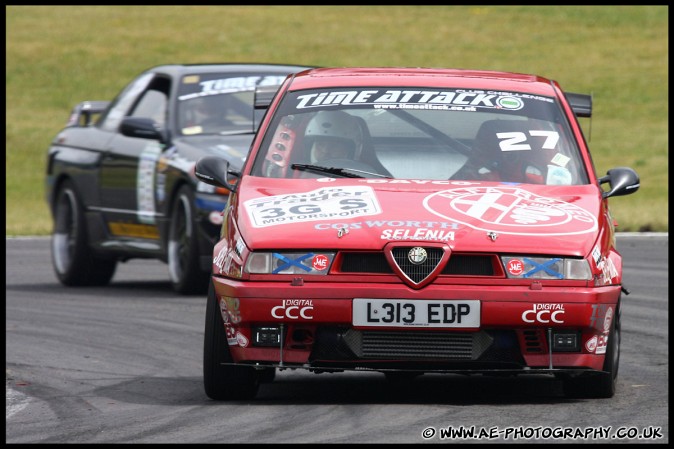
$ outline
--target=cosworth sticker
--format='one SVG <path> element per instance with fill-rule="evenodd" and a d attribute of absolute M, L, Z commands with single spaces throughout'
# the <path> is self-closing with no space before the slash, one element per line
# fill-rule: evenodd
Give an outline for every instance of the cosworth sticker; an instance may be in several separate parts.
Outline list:
<path fill-rule="evenodd" d="M 381 228 L 399 228 L 403 227 L 442 230 L 459 230 L 458 224 L 454 223 L 432 221 L 400 220 L 367 220 L 362 222 L 322 223 L 314 225 L 316 230 L 326 230 L 331 229 L 338 230 L 343 228 L 352 229 Z"/>
<path fill-rule="evenodd" d="M 445 190 L 431 194 L 424 199 L 423 204 L 428 211 L 444 219 L 454 221 L 476 229 L 514 235 L 573 235 L 594 232 L 597 228 L 596 218 L 586 210 L 576 205 L 556 199 L 540 196 L 518 187 L 464 187 Z"/>
<path fill-rule="evenodd" d="M 297 109 L 306 109 L 329 106 L 368 105 L 381 109 L 434 109 L 475 111 L 479 109 L 495 109 L 516 111 L 523 107 L 525 99 L 553 103 L 551 98 L 508 92 L 473 90 L 436 90 L 414 89 L 368 89 L 366 90 L 343 90 L 301 95 L 297 97 Z"/>
<path fill-rule="evenodd" d="M 346 186 L 322 188 L 307 192 L 257 198 L 246 201 L 244 206 L 253 226 L 257 228 L 293 223 L 374 215 L 381 214 L 381 208 L 372 188 L 368 186 Z"/>

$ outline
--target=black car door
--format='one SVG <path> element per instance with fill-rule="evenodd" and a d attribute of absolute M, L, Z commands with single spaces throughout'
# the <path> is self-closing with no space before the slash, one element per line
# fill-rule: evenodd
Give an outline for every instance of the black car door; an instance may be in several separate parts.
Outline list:
<path fill-rule="evenodd" d="M 125 136 L 119 132 L 119 123 L 117 123 L 117 132 L 110 142 L 101 164 L 100 183 L 100 194 L 102 214 L 112 239 L 128 245 L 140 251 L 160 251 L 158 223 L 159 215 L 156 209 L 155 190 L 156 165 L 163 148 L 159 140 Z M 167 117 L 168 96 L 170 89 L 169 78 L 154 74 L 135 88 L 136 95 L 129 103 L 127 109 L 118 111 L 113 118 L 120 121 L 125 117 L 135 117 L 150 118 L 156 121 L 159 126 L 163 127 Z"/>

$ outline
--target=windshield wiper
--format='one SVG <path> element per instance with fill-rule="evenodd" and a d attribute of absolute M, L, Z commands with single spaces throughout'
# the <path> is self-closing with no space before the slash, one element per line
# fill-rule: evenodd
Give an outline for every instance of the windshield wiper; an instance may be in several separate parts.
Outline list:
<path fill-rule="evenodd" d="M 351 178 L 365 178 L 360 174 L 384 178 L 391 178 L 388 176 L 377 173 L 374 173 L 357 169 L 351 168 L 324 167 L 322 166 L 306 164 L 292 164 L 290 168 L 299 170 L 338 175 Z"/>

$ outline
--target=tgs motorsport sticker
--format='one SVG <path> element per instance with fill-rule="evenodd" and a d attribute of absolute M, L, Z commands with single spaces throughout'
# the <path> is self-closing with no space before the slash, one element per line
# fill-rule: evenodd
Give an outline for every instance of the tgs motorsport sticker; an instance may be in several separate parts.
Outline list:
<path fill-rule="evenodd" d="M 576 205 L 553 198 L 543 197 L 518 187 L 462 187 L 433 193 L 424 199 L 424 207 L 432 213 L 444 219 L 464 224 L 475 229 L 515 235 L 572 235 L 593 232 L 598 228 L 596 218 L 586 210 Z M 533 232 L 526 232 L 529 228 Z"/>
<path fill-rule="evenodd" d="M 291 223 L 304 222 L 374 215 L 381 213 L 381 208 L 372 188 L 368 186 L 345 186 L 339 187 L 320 188 L 309 192 L 263 197 L 246 201 L 244 205 L 253 226 L 258 228 Z"/>

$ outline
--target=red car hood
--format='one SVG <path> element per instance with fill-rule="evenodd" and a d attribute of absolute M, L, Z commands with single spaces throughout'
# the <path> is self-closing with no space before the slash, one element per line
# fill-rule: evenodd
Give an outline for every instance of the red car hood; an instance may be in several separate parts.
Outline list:
<path fill-rule="evenodd" d="M 380 250 L 390 241 L 421 242 L 446 242 L 453 251 L 554 254 L 584 257 L 590 252 L 597 239 L 601 204 L 601 191 L 594 185 L 572 186 L 516 185 L 517 184 L 415 180 L 354 179 L 331 178 L 298 180 L 275 179 L 244 176 L 240 182 L 238 192 L 238 209 L 234 215 L 242 238 L 250 249 L 330 249 Z"/>

